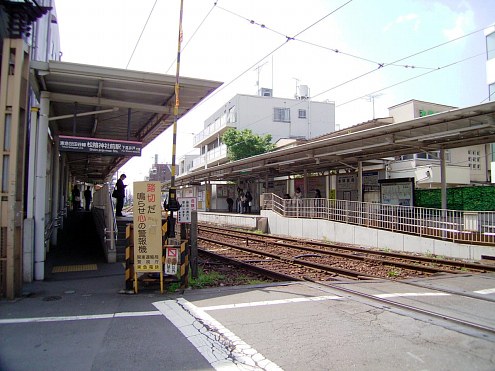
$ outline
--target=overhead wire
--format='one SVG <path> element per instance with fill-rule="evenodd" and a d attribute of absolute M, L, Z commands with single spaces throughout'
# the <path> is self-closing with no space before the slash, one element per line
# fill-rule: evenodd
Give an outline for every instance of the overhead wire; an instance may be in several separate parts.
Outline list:
<path fill-rule="evenodd" d="M 338 105 L 335 107 L 340 107 L 347 104 L 366 97 L 373 94 L 378 93 L 406 82 L 419 78 L 442 69 L 448 68 L 458 64 L 485 54 L 484 52 L 483 52 L 451 63 L 435 68 L 435 69 L 401 81 L 380 89 L 345 102 Z"/>
<path fill-rule="evenodd" d="M 209 16 L 213 10 L 217 5 L 218 1 L 215 1 L 215 2 L 209 11 L 205 16 L 198 26 L 194 31 L 191 36 L 188 40 L 184 45 L 181 51 L 184 51 L 188 45 L 192 40 L 201 27 Z M 177 58 L 176 60 L 176 56 L 172 62 L 165 72 L 166 73 L 175 65 Z"/>
<path fill-rule="evenodd" d="M 136 43 L 132 53 L 127 64 L 125 69 L 127 69 L 131 61 L 138 46 L 146 28 L 152 14 L 154 10 L 158 0 L 155 0 L 155 1 L 152 8 L 144 25 L 142 29 L 139 37 Z"/>
<path fill-rule="evenodd" d="M 294 37 L 284 36 L 286 40 L 262 58 L 253 64 L 227 83 L 222 85 L 221 87 L 217 89 L 200 102 L 195 106 L 197 107 L 203 104 L 236 81 L 245 74 L 253 69 L 257 65 L 262 61 L 274 53 L 285 45 L 290 41 L 294 39 Z M 316 25 L 320 22 L 344 7 L 344 6 L 348 4 L 353 0 L 349 0 L 349 1 L 335 9 L 309 26 L 306 27 L 294 36 L 297 36 L 308 30 Z M 253 21 L 254 22 L 250 24 L 260 24 Z M 239 16 L 244 19 L 248 19 L 245 17 Z M 263 28 L 267 28 L 265 25 Z"/>
<path fill-rule="evenodd" d="M 410 81 L 424 76 L 429 74 L 455 65 L 466 61 L 480 56 L 486 54 L 483 52 L 448 64 L 437 68 L 407 79 L 377 90 L 350 100 L 344 103 L 337 105 L 336 108 L 347 104 L 373 94 L 389 89 L 393 87 Z M 250 127 L 263 120 L 271 116 L 272 115 L 268 115 L 260 118 L 247 125 L 246 124 L 246 128 Z M 302 100 L 294 103 L 286 108 L 292 108 L 297 106 L 307 101 Z M 353 81 L 362 76 L 357 76 Z M 341 84 L 342 86 L 348 82 L 345 82 Z M 363 76 L 370 73 L 371 72 L 361 75 Z M 311 97 L 314 98 L 315 96 Z"/>

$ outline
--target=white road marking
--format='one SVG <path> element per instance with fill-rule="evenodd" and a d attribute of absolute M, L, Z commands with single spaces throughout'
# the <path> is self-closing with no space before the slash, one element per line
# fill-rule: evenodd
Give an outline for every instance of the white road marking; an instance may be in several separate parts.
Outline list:
<path fill-rule="evenodd" d="M 236 369 L 245 370 L 282 370 L 279 366 L 267 359 L 225 327 L 202 310 L 183 298 L 175 300 L 170 300 L 152 303 L 172 324 L 173 324 L 179 329 L 188 340 L 192 343 L 211 365 L 216 370 Z"/>
<path fill-rule="evenodd" d="M 343 298 L 339 296 L 320 296 L 318 297 L 304 297 L 287 299 L 267 301 L 252 302 L 246 303 L 230 304 L 213 306 L 203 307 L 199 308 L 204 311 L 208 311 L 224 309 L 235 309 L 240 308 L 261 306 L 274 305 L 294 303 L 315 301 L 334 300 L 339 300 Z"/>
<path fill-rule="evenodd" d="M 157 311 L 147 311 L 143 312 L 123 312 L 106 314 L 88 315 L 69 316 L 51 317 L 18 318 L 6 319 L 0 319 L 0 324 L 32 323 L 49 322 L 69 321 L 84 320 L 105 319 L 114 318 L 133 317 L 146 316 L 152 316 L 161 315 L 161 312 Z"/>
<path fill-rule="evenodd" d="M 495 293 L 495 288 L 490 288 L 492 289 L 487 289 L 475 291 L 473 292 L 484 295 L 489 294 Z"/>
<path fill-rule="evenodd" d="M 414 359 L 421 363 L 425 363 L 423 359 L 410 352 L 406 352 L 406 354 L 407 354 Z"/>
<path fill-rule="evenodd" d="M 446 293 L 392 293 L 388 294 L 382 294 L 372 295 L 379 298 L 386 298 L 401 297 L 405 297 L 434 296 L 450 296 L 450 294 Z"/>

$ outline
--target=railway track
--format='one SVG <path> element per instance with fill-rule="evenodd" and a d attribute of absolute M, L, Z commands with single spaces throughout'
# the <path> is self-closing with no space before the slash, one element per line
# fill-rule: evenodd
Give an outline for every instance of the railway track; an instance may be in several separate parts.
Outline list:
<path fill-rule="evenodd" d="M 198 236 L 202 253 L 237 264 L 272 278 L 282 280 L 311 281 L 349 295 L 363 297 L 380 303 L 387 308 L 394 307 L 456 325 L 457 331 L 468 333 L 482 338 L 495 340 L 495 328 L 477 321 L 453 316 L 437 310 L 430 310 L 401 302 L 368 294 L 339 283 L 343 281 L 376 279 L 401 280 L 401 284 L 416 286 L 482 301 L 495 301 L 491 298 L 485 298 L 467 293 L 450 291 L 440 288 L 425 287 L 410 280 L 402 281 L 406 278 L 427 277 L 440 274 L 495 272 L 495 266 L 485 265 L 459 261 L 381 251 L 372 251 L 362 248 L 310 241 L 304 241 L 278 237 L 261 235 L 255 233 L 225 228 L 201 225 Z M 343 268 L 342 259 L 346 259 L 353 269 Z M 336 259 L 339 266 L 335 266 L 331 259 Z"/>
<path fill-rule="evenodd" d="M 429 276 L 444 273 L 489 272 L 495 272 L 495 266 L 477 264 L 455 260 L 441 259 L 415 255 L 365 249 L 353 246 L 349 246 L 256 234 L 256 233 L 219 227 L 200 225 L 199 230 L 199 238 L 201 242 L 202 251 L 231 259 L 246 265 L 265 269 L 284 275 L 293 279 L 317 281 L 329 281 L 343 279 L 371 279 L 375 278 L 400 279 Z"/>

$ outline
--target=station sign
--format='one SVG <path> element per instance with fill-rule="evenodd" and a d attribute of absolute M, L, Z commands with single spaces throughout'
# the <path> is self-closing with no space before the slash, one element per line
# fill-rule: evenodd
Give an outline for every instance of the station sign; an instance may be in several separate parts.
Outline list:
<path fill-rule="evenodd" d="M 161 272 L 162 266 L 162 234 L 161 195 L 161 182 L 143 181 L 133 183 L 133 195 L 134 199 L 133 210 L 134 234 L 134 267 L 136 272 Z"/>
<path fill-rule="evenodd" d="M 77 152 L 99 154 L 111 156 L 141 156 L 142 142 L 130 141 L 114 140 L 82 137 L 66 136 L 59 136 L 59 150 L 69 152 Z"/>
<path fill-rule="evenodd" d="M 191 223 L 191 212 L 197 210 L 197 198 L 195 197 L 181 197 L 183 198 L 178 198 L 178 201 L 181 206 L 179 211 L 178 212 L 178 222 L 181 223 Z"/>

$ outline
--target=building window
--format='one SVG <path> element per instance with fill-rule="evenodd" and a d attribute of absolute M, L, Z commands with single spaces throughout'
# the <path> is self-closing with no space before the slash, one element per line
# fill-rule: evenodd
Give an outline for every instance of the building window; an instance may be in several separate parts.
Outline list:
<path fill-rule="evenodd" d="M 288 108 L 274 108 L 274 112 L 273 121 L 278 122 L 291 122 L 290 119 L 290 109 Z"/>
<path fill-rule="evenodd" d="M 468 154 L 470 154 L 470 156 L 468 156 L 468 164 L 471 169 L 480 169 L 480 164 L 479 164 L 481 161 L 480 155 L 480 151 L 476 150 L 468 150 Z"/>
<path fill-rule="evenodd" d="M 486 40 L 487 56 L 487 60 L 489 60 L 493 58 L 495 58 L 495 32 L 492 33 L 486 36 Z"/>
<path fill-rule="evenodd" d="M 489 85 L 489 101 L 495 101 L 495 83 Z"/>
<path fill-rule="evenodd" d="M 237 122 L 237 115 L 236 106 L 232 106 L 229 110 L 228 112 L 228 116 L 227 121 L 229 123 L 233 123 Z"/>
<path fill-rule="evenodd" d="M 302 119 L 306 119 L 306 110 L 304 109 L 299 109 L 298 112 L 298 118 Z"/>

